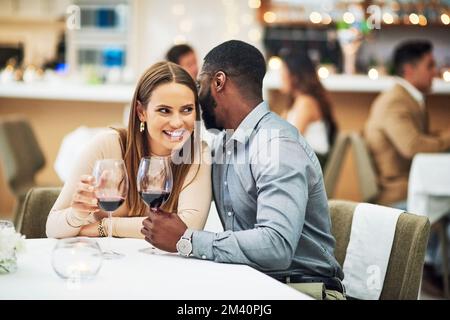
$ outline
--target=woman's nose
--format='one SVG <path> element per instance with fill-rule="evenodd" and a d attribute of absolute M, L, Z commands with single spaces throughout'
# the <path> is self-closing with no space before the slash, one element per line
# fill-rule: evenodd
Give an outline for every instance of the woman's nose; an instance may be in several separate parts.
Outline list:
<path fill-rule="evenodd" d="M 176 128 L 182 127 L 183 125 L 183 120 L 182 116 L 178 114 L 174 114 L 171 118 L 169 123 L 171 127 Z"/>

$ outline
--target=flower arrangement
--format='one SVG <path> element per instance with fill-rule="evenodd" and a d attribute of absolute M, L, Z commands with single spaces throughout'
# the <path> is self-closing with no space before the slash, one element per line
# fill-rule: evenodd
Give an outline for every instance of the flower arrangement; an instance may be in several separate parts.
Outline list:
<path fill-rule="evenodd" d="M 6 228 L 0 227 L 0 274 L 4 273 L 8 273 L 16 271 L 17 267 L 17 262 L 16 253 L 23 252 L 25 249 L 25 237 L 15 231 L 13 227 Z"/>

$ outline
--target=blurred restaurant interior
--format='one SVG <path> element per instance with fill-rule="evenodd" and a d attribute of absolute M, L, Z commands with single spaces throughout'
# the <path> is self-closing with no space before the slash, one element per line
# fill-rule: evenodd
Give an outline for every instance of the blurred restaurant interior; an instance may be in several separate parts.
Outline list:
<path fill-rule="evenodd" d="M 29 189 L 36 186 L 61 187 L 67 178 L 80 147 L 78 141 L 87 141 L 100 130 L 112 126 L 126 126 L 136 82 L 144 70 L 154 63 L 165 59 L 170 46 L 187 43 L 194 48 L 200 68 L 204 57 L 214 46 L 231 39 L 239 39 L 254 45 L 264 54 L 267 62 L 263 91 L 272 111 L 284 116 L 292 103 L 292 97 L 282 90 L 283 53 L 288 52 L 304 52 L 315 65 L 317 74 L 327 93 L 339 133 L 333 143 L 340 144 L 340 151 L 331 146 L 330 156 L 323 169 L 328 198 L 361 202 L 378 203 L 379 184 L 371 153 L 361 149 L 359 144 L 373 104 L 378 95 L 393 86 L 395 80 L 392 57 L 395 47 L 408 40 L 426 40 L 432 43 L 436 69 L 431 92 L 425 96 L 430 132 L 450 130 L 450 0 L 191 0 L 0 0 L 0 121 L 20 116 L 29 123 L 31 130 L 27 139 L 16 143 L 21 144 L 22 158 L 14 165 L 4 163 L 14 161 L 14 155 L 8 155 L 4 134 L 0 128 L 0 142 L 3 164 L 0 168 L 0 219 L 12 219 Z M 437 196 L 446 199 L 446 213 L 450 212 L 450 193 Z M 449 155 L 442 166 L 450 168 Z M 447 240 L 449 235 L 444 224 L 443 229 Z"/>

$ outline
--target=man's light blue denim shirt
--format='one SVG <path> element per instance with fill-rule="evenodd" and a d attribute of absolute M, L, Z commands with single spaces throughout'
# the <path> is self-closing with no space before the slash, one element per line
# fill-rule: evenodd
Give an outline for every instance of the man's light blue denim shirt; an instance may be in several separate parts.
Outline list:
<path fill-rule="evenodd" d="M 294 274 L 343 278 L 343 271 L 334 256 L 335 241 L 331 233 L 331 222 L 322 173 L 317 157 L 297 129 L 270 111 L 267 103 L 262 102 L 245 118 L 233 134 L 224 132 L 215 139 L 213 150 L 213 165 L 212 172 L 214 200 L 225 232 L 215 233 L 204 231 L 194 231 L 192 239 L 194 257 L 225 263 L 245 264 L 273 276 L 290 276 Z"/>

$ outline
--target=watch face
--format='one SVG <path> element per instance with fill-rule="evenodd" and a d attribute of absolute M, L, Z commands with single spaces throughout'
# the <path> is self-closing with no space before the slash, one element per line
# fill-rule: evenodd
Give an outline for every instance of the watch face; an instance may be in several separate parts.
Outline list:
<path fill-rule="evenodd" d="M 192 249 L 192 245 L 190 241 L 185 239 L 182 239 L 178 241 L 177 246 L 177 251 L 181 254 L 187 256 L 191 253 Z"/>

